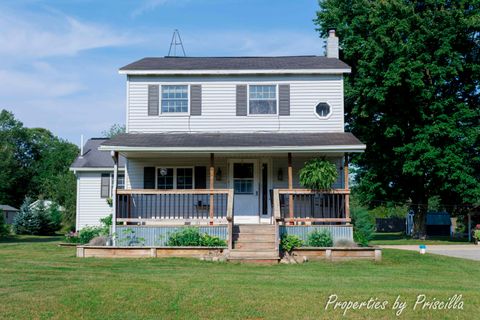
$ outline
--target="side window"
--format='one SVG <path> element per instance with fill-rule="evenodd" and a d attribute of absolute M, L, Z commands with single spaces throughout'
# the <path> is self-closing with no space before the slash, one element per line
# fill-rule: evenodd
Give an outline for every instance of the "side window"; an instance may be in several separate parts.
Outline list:
<path fill-rule="evenodd" d="M 110 195 L 110 174 L 108 173 L 102 173 L 101 176 L 101 198 L 108 198 Z"/>

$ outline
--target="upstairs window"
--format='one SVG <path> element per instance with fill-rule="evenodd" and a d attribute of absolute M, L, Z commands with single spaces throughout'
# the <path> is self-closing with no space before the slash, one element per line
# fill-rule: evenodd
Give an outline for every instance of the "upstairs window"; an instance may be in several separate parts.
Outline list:
<path fill-rule="evenodd" d="M 277 89 L 276 85 L 249 85 L 249 114 L 277 114 Z"/>
<path fill-rule="evenodd" d="M 188 85 L 161 85 L 161 112 L 174 114 L 175 113 L 188 113 Z"/>
<path fill-rule="evenodd" d="M 316 105 L 315 110 L 316 114 L 321 118 L 325 118 L 329 116 L 331 112 L 331 108 L 329 104 L 324 102 L 321 102 Z"/>

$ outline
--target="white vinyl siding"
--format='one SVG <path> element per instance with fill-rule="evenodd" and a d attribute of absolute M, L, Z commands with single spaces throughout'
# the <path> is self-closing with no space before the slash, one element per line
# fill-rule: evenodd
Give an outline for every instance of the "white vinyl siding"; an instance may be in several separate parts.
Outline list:
<path fill-rule="evenodd" d="M 344 132 L 343 83 L 342 75 L 321 75 L 289 76 L 278 76 L 240 76 L 208 77 L 204 76 L 192 77 L 159 76 L 155 77 L 129 76 L 128 81 L 127 116 L 128 132 L 141 132 L 145 133 L 166 132 L 241 132 L 264 131 L 291 132 L 295 131 L 314 132 Z M 186 84 L 202 84 L 202 109 L 201 116 L 191 116 L 187 114 L 175 117 L 149 116 L 147 111 L 148 99 L 148 84 L 165 85 Z M 268 85 L 275 85 L 284 84 L 290 84 L 290 116 L 270 115 L 266 116 L 242 117 L 236 115 L 236 84 L 257 85 L 263 84 Z M 315 108 L 318 102 L 329 102 L 332 109 L 330 116 L 326 119 L 320 119 L 315 112 Z"/>
<path fill-rule="evenodd" d="M 101 198 L 101 172 L 77 172 L 78 186 L 78 190 L 77 223 L 76 229 L 78 230 L 86 226 L 100 225 L 100 219 L 107 216 L 112 213 L 112 209 L 108 204 L 105 198 Z"/>

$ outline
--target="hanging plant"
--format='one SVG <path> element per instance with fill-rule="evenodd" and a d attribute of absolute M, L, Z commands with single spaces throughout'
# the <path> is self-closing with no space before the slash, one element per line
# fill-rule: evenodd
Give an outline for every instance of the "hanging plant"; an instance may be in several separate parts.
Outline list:
<path fill-rule="evenodd" d="M 316 190 L 326 190 L 331 189 L 336 180 L 337 180 L 338 174 L 336 166 L 332 163 L 323 158 L 315 158 L 305 162 L 304 167 L 300 171 L 299 175 L 300 179 L 300 184 L 306 188 Z"/>

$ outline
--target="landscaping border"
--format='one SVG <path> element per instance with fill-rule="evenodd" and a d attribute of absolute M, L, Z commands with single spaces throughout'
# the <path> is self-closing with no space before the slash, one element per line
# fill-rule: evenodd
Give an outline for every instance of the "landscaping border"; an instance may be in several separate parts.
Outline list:
<path fill-rule="evenodd" d="M 299 257 L 305 257 L 310 260 L 327 260 L 334 261 L 355 260 L 362 259 L 367 260 L 382 261 L 382 249 L 378 247 L 326 247 L 322 248 L 314 247 L 300 247 L 292 250 L 292 255 Z"/>
<path fill-rule="evenodd" d="M 76 256 L 80 258 L 88 258 L 92 257 L 103 258 L 151 258 L 174 257 L 183 257 L 202 258 L 214 256 L 222 256 L 227 248 L 225 247 L 176 247 L 154 246 L 140 246 L 136 247 L 128 246 L 95 246 L 81 245 L 76 247 Z"/>

